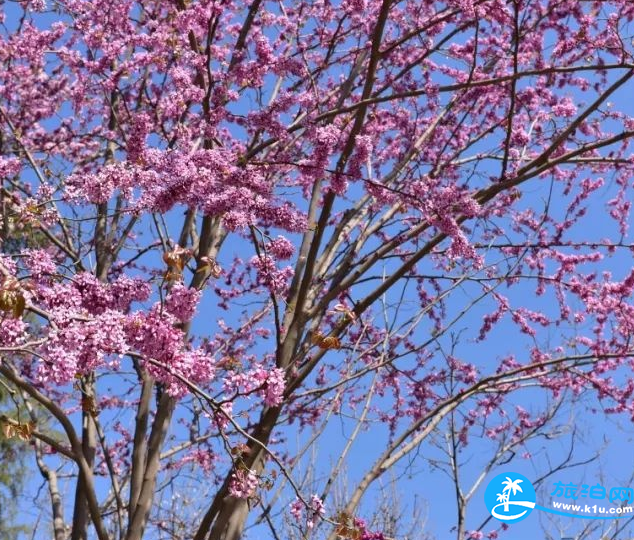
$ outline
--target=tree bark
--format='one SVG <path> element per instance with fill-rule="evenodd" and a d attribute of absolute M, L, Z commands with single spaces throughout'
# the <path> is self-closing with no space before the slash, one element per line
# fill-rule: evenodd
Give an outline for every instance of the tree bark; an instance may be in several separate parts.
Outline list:
<path fill-rule="evenodd" d="M 71 540 L 88 540 L 88 526 L 90 519 L 90 515 L 87 503 L 86 491 L 88 487 L 80 474 L 76 485 Z M 92 472 L 94 464 L 97 443 L 96 428 L 92 417 L 90 411 L 83 411 L 82 416 L 82 439 L 81 446 L 85 461 Z M 94 396 L 94 383 L 87 380 L 83 391 L 89 396 Z"/>
<path fill-rule="evenodd" d="M 216 495 L 193 540 L 238 540 L 241 536 L 249 511 L 248 501 L 232 497 L 228 491 L 231 474 L 228 474 L 223 485 Z M 266 408 L 262 414 L 252 437 L 264 445 L 267 445 L 274 428 L 279 418 L 282 408 Z M 251 449 L 244 461 L 246 466 L 259 474 L 264 470 L 266 454 L 262 447 L 253 441 L 249 441 L 247 445 Z"/>
<path fill-rule="evenodd" d="M 152 505 L 160 459 L 160 451 L 168 431 L 175 404 L 175 400 L 166 392 L 162 393 L 149 439 L 145 471 L 137 502 L 133 511 L 129 518 L 129 525 L 125 540 L 142 540 L 149 513 Z"/>

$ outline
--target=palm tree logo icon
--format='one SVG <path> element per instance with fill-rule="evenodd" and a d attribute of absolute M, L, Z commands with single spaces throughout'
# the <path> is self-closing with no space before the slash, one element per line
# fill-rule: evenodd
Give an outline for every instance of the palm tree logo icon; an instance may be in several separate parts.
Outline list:
<path fill-rule="evenodd" d="M 512 480 L 507 476 L 505 481 L 502 482 L 503 487 L 502 493 L 497 493 L 497 501 L 504 503 L 504 512 L 507 513 L 509 512 L 509 502 L 511 491 L 514 496 L 518 492 L 522 492 L 522 488 L 518 485 L 524 481 L 520 479 Z"/>
<path fill-rule="evenodd" d="M 529 480 L 521 474 L 515 473 L 505 473 L 495 477 L 489 484 L 485 493 L 485 503 L 491 515 L 497 519 L 507 523 L 518 521 L 525 518 L 535 507 L 536 494 L 534 488 Z"/>

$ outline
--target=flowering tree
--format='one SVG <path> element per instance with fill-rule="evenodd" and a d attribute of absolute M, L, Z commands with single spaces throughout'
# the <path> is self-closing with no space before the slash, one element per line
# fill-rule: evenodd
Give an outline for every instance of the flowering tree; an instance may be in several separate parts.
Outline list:
<path fill-rule="evenodd" d="M 56 540 L 169 538 L 224 539 L 276 537 L 284 519 L 300 538 L 388 538 L 368 523 L 372 493 L 380 479 L 443 433 L 449 434 L 454 459 L 477 436 L 493 467 L 553 420 L 552 407 L 590 390 L 606 411 L 634 414 L 631 334 L 634 316 L 628 223 L 632 188 L 634 119 L 619 96 L 631 89 L 634 4 L 629 0 L 352 0 L 318 1 L 210 0 L 136 1 L 30 0 L 4 3 L 0 60 L 0 167 L 1 189 L 0 383 L 11 392 L 14 410 L 1 420 L 4 436 L 30 442 L 50 500 L 39 534 Z M 350 430 L 328 475 L 303 480 L 299 465 L 338 417 Z M 370 428 L 374 438 L 362 451 L 371 458 L 345 493 L 336 497 L 332 488 L 354 461 L 355 443 Z M 463 503 L 456 537 L 497 537 L 497 530 L 466 529 Z M 518 402 L 528 385 L 549 404 L 529 409 Z M 490 342 L 511 335 L 492 352 Z M 459 504 L 466 498 L 456 481 Z"/>

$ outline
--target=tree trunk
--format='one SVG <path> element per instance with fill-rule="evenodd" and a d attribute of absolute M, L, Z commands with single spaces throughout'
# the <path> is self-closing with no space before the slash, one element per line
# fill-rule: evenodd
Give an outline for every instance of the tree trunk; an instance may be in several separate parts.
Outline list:
<path fill-rule="evenodd" d="M 89 512 L 86 493 L 87 487 L 81 475 L 79 475 L 76 487 L 71 538 L 71 540 L 88 540 Z M 89 411 L 82 412 L 82 452 L 89 468 L 93 469 L 97 442 L 96 435 L 96 427 Z M 94 384 L 90 381 L 86 380 L 84 388 L 84 392 L 89 396 L 94 396 Z"/>

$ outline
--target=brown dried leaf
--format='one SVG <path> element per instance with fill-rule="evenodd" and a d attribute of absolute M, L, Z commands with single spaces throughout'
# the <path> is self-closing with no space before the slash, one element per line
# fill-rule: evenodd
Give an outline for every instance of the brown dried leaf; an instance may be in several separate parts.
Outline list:
<path fill-rule="evenodd" d="M 27 422 L 29 423 L 16 425 L 15 430 L 19 439 L 23 441 L 29 441 L 35 428 L 35 422 Z"/>
<path fill-rule="evenodd" d="M 6 438 L 10 439 L 16 436 L 22 441 L 26 441 L 30 440 L 34 431 L 36 426 L 35 422 L 28 422 L 23 424 L 11 419 L 4 417 L 0 422 L 2 426 L 2 432 Z"/>
<path fill-rule="evenodd" d="M 13 310 L 14 296 L 13 298 L 13 292 L 0 289 L 0 310 L 5 312 Z"/>
<path fill-rule="evenodd" d="M 339 511 L 336 515 L 334 520 L 340 524 L 347 524 L 351 523 L 353 519 L 352 515 L 345 511 Z"/>
<path fill-rule="evenodd" d="M 338 337 L 332 336 L 324 336 L 320 333 L 315 333 L 312 338 L 312 343 L 316 345 L 325 350 L 334 349 L 340 349 L 342 345 Z"/>
<path fill-rule="evenodd" d="M 23 295 L 18 293 L 15 300 L 13 307 L 12 312 L 14 318 L 21 318 L 25 310 L 26 304 L 25 299 Z"/>
<path fill-rule="evenodd" d="M 163 260 L 167 265 L 169 269 L 175 269 L 181 271 L 183 270 L 184 266 L 182 258 L 173 252 L 167 252 L 163 254 Z"/>
<path fill-rule="evenodd" d="M 17 318 L 21 317 L 24 312 L 26 305 L 26 303 L 20 283 L 17 279 L 10 277 L 4 279 L 0 288 L 0 311 L 11 313 L 12 317 Z"/>
<path fill-rule="evenodd" d="M 350 527 L 343 525 L 339 525 L 335 532 L 339 538 L 350 540 L 357 540 L 361 537 L 361 533 L 360 529 L 354 527 Z"/>
<path fill-rule="evenodd" d="M 27 204 L 25 208 L 27 212 L 31 213 L 32 214 L 40 214 L 42 213 L 42 209 L 39 205 L 33 204 Z"/>
<path fill-rule="evenodd" d="M 204 256 L 200 259 L 203 264 L 201 266 L 198 271 L 209 271 L 210 275 L 214 278 L 218 278 L 222 274 L 222 270 L 221 266 L 217 263 L 215 259 L 211 257 Z"/>
<path fill-rule="evenodd" d="M 246 444 L 242 443 L 231 448 L 231 451 L 232 455 L 238 455 L 240 456 L 248 454 L 251 452 L 251 448 Z"/>
<path fill-rule="evenodd" d="M 165 252 L 163 255 L 163 259 L 168 267 L 168 272 L 172 272 L 180 275 L 185 267 L 186 262 L 190 259 L 192 254 L 191 250 L 181 248 L 180 246 L 175 246 L 174 250 L 170 252 Z"/>
<path fill-rule="evenodd" d="M 323 349 L 327 350 L 334 349 L 341 349 L 341 343 L 338 337 L 333 336 L 329 336 L 322 339 L 318 346 Z"/>
<path fill-rule="evenodd" d="M 216 278 L 220 277 L 222 273 L 222 269 L 219 264 L 214 261 L 213 261 L 211 265 L 210 266 L 210 272 L 213 277 Z"/>
<path fill-rule="evenodd" d="M 2 425 L 2 431 L 5 437 L 5 438 L 10 439 L 14 437 L 15 435 L 15 426 L 3 420 Z"/>
<path fill-rule="evenodd" d="M 81 404 L 83 412 L 88 412 L 91 416 L 96 417 L 98 414 L 98 410 L 96 402 L 94 397 L 84 394 L 82 394 Z"/>
<path fill-rule="evenodd" d="M 241 369 L 242 365 L 240 361 L 236 358 L 231 356 L 224 356 L 218 364 L 218 367 L 221 367 L 229 371 L 237 371 Z"/>
<path fill-rule="evenodd" d="M 177 281 L 181 281 L 183 276 L 181 271 L 177 271 L 167 270 L 164 275 L 164 277 L 165 281 L 170 282 Z"/>

